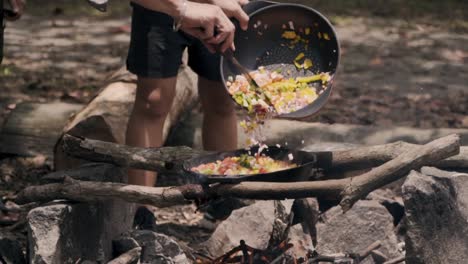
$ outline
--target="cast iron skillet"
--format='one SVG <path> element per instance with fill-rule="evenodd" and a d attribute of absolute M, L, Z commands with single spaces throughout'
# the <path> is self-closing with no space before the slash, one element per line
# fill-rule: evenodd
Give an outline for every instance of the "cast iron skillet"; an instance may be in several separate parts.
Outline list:
<path fill-rule="evenodd" d="M 198 166 L 202 164 L 214 162 L 218 160 L 222 160 L 227 157 L 239 156 L 243 154 L 249 154 L 248 150 L 244 149 L 228 152 L 221 152 L 193 158 L 184 162 L 183 167 L 184 171 L 189 174 L 195 176 L 199 183 L 209 184 L 214 183 L 238 183 L 244 181 L 256 181 L 279 182 L 306 181 L 312 175 L 317 166 L 317 154 L 303 151 L 291 150 L 284 148 L 279 148 L 275 146 L 269 146 L 268 148 L 262 151 L 262 153 L 276 160 L 289 160 L 288 155 L 292 153 L 293 157 L 292 162 L 298 165 L 298 167 L 280 171 L 269 173 L 246 175 L 224 176 L 226 175 L 207 175 L 198 173 L 191 171 L 191 168 Z M 259 147 L 252 147 L 250 153 L 256 153 Z"/>
<path fill-rule="evenodd" d="M 317 11 L 309 7 L 297 4 L 283 4 L 266 1 L 253 1 L 243 7 L 250 18 L 248 31 L 244 31 L 240 29 L 236 29 L 235 42 L 236 50 L 233 54 L 243 66 L 250 70 L 254 70 L 263 65 L 270 70 L 283 69 L 282 73 L 288 77 L 295 77 L 309 75 L 322 72 L 329 72 L 333 77 L 336 73 L 340 55 L 339 43 L 335 32 L 329 21 Z M 293 119 L 303 119 L 317 113 L 325 104 L 331 93 L 334 77 L 323 92 L 313 103 L 298 111 L 277 116 L 278 118 Z M 306 51 L 303 43 L 291 49 L 287 46 L 281 46 L 286 41 L 280 37 L 284 31 L 283 24 L 289 28 L 289 21 L 292 21 L 297 32 L 299 28 L 311 28 L 311 34 L 305 37 L 310 40 Z M 313 61 L 313 67 L 304 72 L 303 70 L 297 71 L 293 62 L 297 55 L 302 52 Z M 225 85 L 229 76 L 235 76 L 239 73 L 228 60 L 222 58 L 220 63 L 222 80 Z M 323 38 L 324 32 L 328 34 L 330 41 Z M 261 26 L 254 27 L 260 20 Z M 317 37 L 320 31 L 322 38 Z M 281 68 L 281 64 L 286 65 Z"/>

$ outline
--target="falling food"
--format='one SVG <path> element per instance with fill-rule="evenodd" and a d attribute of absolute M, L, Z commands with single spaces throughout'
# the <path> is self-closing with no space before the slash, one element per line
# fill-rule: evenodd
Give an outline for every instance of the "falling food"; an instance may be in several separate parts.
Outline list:
<path fill-rule="evenodd" d="M 259 112 L 277 114 L 287 114 L 302 109 L 316 100 L 318 96 L 318 92 L 316 87 L 309 84 L 320 81 L 324 87 L 331 79 L 329 73 L 322 73 L 304 77 L 290 78 L 286 78 L 280 73 L 273 71 L 268 71 L 263 67 L 259 67 L 258 70 L 251 72 L 250 75 L 255 81 L 258 87 L 249 83 L 245 76 L 241 75 L 237 75 L 234 81 L 230 81 L 235 78 L 228 79 L 226 83 L 229 92 L 235 101 L 240 105 L 248 109 L 249 113 Z"/>

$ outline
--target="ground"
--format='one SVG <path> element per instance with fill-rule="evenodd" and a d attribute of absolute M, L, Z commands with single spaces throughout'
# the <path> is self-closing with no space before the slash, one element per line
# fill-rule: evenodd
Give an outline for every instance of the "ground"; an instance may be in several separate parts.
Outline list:
<path fill-rule="evenodd" d="M 332 97 L 328 104 L 312 121 L 328 123 L 341 123 L 390 126 L 405 126 L 425 128 L 468 128 L 468 44 L 468 5 L 466 1 L 399 1 L 339 1 L 316 1 L 303 1 L 323 12 L 336 27 L 342 48 L 342 59 Z M 27 14 L 19 21 L 7 24 L 5 35 L 4 60 L 0 68 L 0 127 L 9 112 L 21 101 L 45 102 L 58 101 L 87 102 L 103 84 L 106 76 L 124 65 L 129 37 L 130 9 L 126 1 L 112 1 L 108 14 L 101 14 L 86 5 L 85 1 L 71 1 L 29 0 Z M 29 158 L 0 157 L 0 196 L 4 195 L 34 182 L 42 175 L 51 169 L 41 161 L 41 157 Z"/>

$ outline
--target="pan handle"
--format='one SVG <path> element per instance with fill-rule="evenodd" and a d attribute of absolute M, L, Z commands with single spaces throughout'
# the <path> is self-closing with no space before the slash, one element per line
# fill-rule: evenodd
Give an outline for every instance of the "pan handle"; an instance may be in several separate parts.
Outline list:
<path fill-rule="evenodd" d="M 243 9 L 245 13 L 249 15 L 259 9 L 265 7 L 273 5 L 278 4 L 277 2 L 264 0 L 252 0 L 247 4 L 243 6 Z"/>

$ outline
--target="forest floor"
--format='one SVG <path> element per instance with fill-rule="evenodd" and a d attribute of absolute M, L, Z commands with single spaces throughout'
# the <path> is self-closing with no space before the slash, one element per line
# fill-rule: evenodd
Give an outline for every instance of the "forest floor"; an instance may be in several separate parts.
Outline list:
<path fill-rule="evenodd" d="M 394 1 L 393 5 L 373 3 L 364 4 L 367 1 L 306 1 L 329 17 L 336 27 L 342 50 L 341 63 L 331 99 L 323 110 L 312 121 L 317 122 L 388 126 L 405 126 L 423 128 L 468 128 L 468 22 L 466 1 L 429 1 L 433 4 L 421 4 L 422 1 Z M 65 1 L 34 1 L 30 0 L 26 14 L 21 20 L 7 24 L 5 35 L 4 59 L 0 69 L 0 127 L 10 111 L 20 102 L 50 102 L 57 101 L 86 103 L 103 84 L 107 76 L 124 65 L 129 39 L 130 7 L 122 1 L 114 1 L 107 14 L 101 14 L 84 3 L 71 5 Z M 0 197 L 34 182 L 51 169 L 44 164 L 42 157 L 26 158 L 0 157 Z"/>

